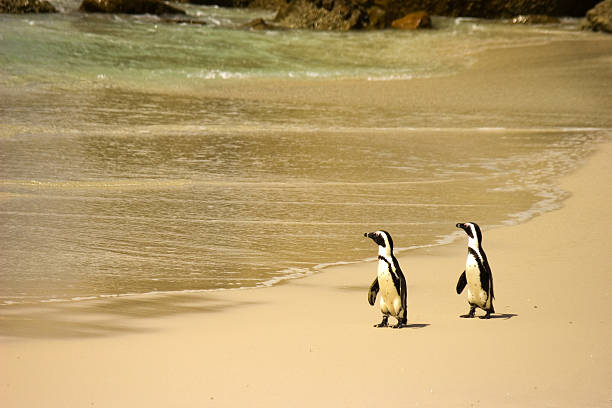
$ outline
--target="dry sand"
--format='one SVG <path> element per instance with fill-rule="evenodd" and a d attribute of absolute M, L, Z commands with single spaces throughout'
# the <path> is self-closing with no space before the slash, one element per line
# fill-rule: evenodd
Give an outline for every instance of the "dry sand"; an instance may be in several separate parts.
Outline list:
<path fill-rule="evenodd" d="M 333 267 L 317 275 L 265 289 L 100 300 L 3 309 L 0 313 L 0 406 L 5 407 L 191 407 L 214 406 L 381 406 L 386 403 L 410 407 L 526 406 L 541 407 L 612 407 L 612 276 L 610 268 L 612 217 L 612 143 L 605 143 L 577 172 L 560 180 L 561 186 L 573 193 L 561 209 L 516 226 L 484 231 L 484 243 L 495 278 L 497 316 L 489 320 L 458 318 L 469 309 L 464 295 L 456 295 L 454 289 L 466 256 L 466 241 L 406 253 L 399 259 L 409 283 L 409 327 L 400 330 L 372 328 L 381 318 L 378 308 L 368 306 L 366 292 L 376 270 L 374 262 Z M 597 90 L 593 80 L 588 84 L 604 104 L 610 102 L 609 90 Z M 374 257 L 376 249 L 365 237 L 362 245 L 371 245 Z M 602 109 L 601 103 L 583 110 Z"/>

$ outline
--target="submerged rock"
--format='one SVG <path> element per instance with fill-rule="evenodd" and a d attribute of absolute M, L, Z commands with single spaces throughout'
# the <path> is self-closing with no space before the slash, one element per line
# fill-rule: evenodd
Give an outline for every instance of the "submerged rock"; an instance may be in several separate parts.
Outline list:
<path fill-rule="evenodd" d="M 52 4 L 45 0 L 0 0 L 0 13 L 14 14 L 35 13 L 56 13 L 57 10 Z"/>
<path fill-rule="evenodd" d="M 150 14 L 154 15 L 173 14 L 186 14 L 184 10 L 171 6 L 160 0 L 83 0 L 79 9 L 79 10 L 87 12 L 112 13 L 139 14 Z"/>
<path fill-rule="evenodd" d="M 193 18 L 166 18 L 162 20 L 166 23 L 176 24 L 187 25 L 205 25 L 209 24 L 205 21 Z"/>
<path fill-rule="evenodd" d="M 431 28 L 432 24 L 430 16 L 424 11 L 420 11 L 418 12 L 411 13 L 405 16 L 400 19 L 394 20 L 391 25 L 393 28 L 400 29 L 412 29 Z"/>
<path fill-rule="evenodd" d="M 274 30 L 280 28 L 276 26 L 268 23 L 262 18 L 258 18 L 242 25 L 243 28 L 254 30 Z"/>
<path fill-rule="evenodd" d="M 583 24 L 583 29 L 589 29 L 595 31 L 600 31 L 612 33 L 612 0 L 604 0 L 593 8 L 587 12 L 585 20 Z"/>

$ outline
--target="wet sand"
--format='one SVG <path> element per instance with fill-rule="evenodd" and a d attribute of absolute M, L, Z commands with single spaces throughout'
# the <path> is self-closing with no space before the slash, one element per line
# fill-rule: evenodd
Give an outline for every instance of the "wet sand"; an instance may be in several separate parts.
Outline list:
<path fill-rule="evenodd" d="M 150 297 L 135 297 L 4 309 L 0 311 L 0 397 L 3 407 L 61 406 L 150 407 L 252 406 L 379 406 L 387 402 L 402 406 L 508 406 L 603 407 L 612 405 L 612 277 L 609 266 L 612 216 L 612 143 L 606 142 L 580 169 L 560 180 L 560 186 L 572 193 L 562 208 L 516 226 L 484 231 L 484 246 L 494 273 L 497 314 L 490 320 L 458 318 L 469 309 L 464 296 L 455 295 L 454 288 L 465 261 L 466 239 L 444 246 L 410 251 L 399 258 L 408 280 L 409 302 L 409 327 L 400 330 L 372 328 L 380 319 L 378 308 L 368 306 L 366 292 L 377 268 L 373 262 L 333 267 L 317 275 L 265 289 Z M 537 114 L 575 109 L 578 115 L 596 118 L 593 126 L 609 126 L 610 88 L 602 85 L 612 69 L 590 72 L 583 60 L 609 58 L 610 41 L 602 41 L 597 52 L 587 48 L 575 67 L 556 67 L 555 55 L 569 52 L 566 47 L 544 47 L 552 56 L 528 68 L 523 64 L 541 54 L 504 54 L 505 63 L 517 62 L 513 70 L 499 61 L 499 50 L 474 67 L 475 76 L 463 75 L 479 90 L 464 103 L 485 108 L 487 89 L 475 86 L 484 72 L 509 97 L 489 99 L 492 109 L 507 110 L 510 122 L 512 109 L 531 109 Z M 440 92 L 424 93 L 425 103 L 453 104 L 438 87 L 445 78 L 402 83 L 404 94 L 427 83 Z M 527 87 L 526 80 L 542 84 L 534 98 L 520 98 L 514 86 Z M 331 84 L 334 93 L 348 84 Z M 370 83 L 362 88 L 375 94 Z M 391 92 L 394 84 L 381 84 Z M 585 72 L 590 75 L 577 85 Z M 575 105 L 582 97 L 586 105 Z"/>

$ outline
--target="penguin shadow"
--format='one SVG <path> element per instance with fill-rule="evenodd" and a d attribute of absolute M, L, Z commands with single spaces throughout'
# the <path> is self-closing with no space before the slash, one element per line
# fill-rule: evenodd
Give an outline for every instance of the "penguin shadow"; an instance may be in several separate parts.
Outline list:
<path fill-rule="evenodd" d="M 430 324 L 426 323 L 414 323 L 412 324 L 406 324 L 406 325 L 401 328 L 403 329 L 421 329 L 430 326 Z"/>
<path fill-rule="evenodd" d="M 500 314 L 492 314 L 490 317 L 490 319 L 499 319 L 508 320 L 514 317 L 516 317 L 519 315 L 512 313 L 504 313 Z"/>
<path fill-rule="evenodd" d="M 397 328 L 390 326 L 389 327 L 396 329 L 421 329 L 430 326 L 430 324 L 428 323 L 414 323 L 412 324 L 406 324 L 399 328 Z"/>
<path fill-rule="evenodd" d="M 471 317 L 467 314 L 463 315 L 458 316 L 463 319 L 470 320 L 492 320 L 497 319 L 508 320 L 514 317 L 516 317 L 519 315 L 512 313 L 501 313 L 499 314 L 491 314 L 488 318 L 483 315 L 481 316 L 474 316 L 470 318 Z"/>

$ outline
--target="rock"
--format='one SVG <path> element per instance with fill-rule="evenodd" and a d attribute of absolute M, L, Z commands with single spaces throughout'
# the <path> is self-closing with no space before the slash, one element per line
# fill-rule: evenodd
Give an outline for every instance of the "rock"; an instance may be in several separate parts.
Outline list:
<path fill-rule="evenodd" d="M 298 28 L 331 29 L 348 29 L 379 28 L 389 28 L 394 21 L 419 10 L 425 11 L 429 15 L 438 15 L 454 17 L 503 18 L 512 18 L 519 15 L 526 16 L 534 24 L 543 24 L 542 16 L 584 16 L 587 10 L 595 5 L 599 0 L 445 0 L 289 0 L 281 5 L 277 21 L 289 27 Z M 265 0 L 239 0 L 248 2 L 267 1 Z"/>
<path fill-rule="evenodd" d="M 601 31 L 609 33 L 612 33 L 612 0 L 604 0 L 593 8 L 587 12 L 585 20 L 582 27 L 584 29 L 589 29 L 595 31 Z"/>
<path fill-rule="evenodd" d="M 318 3 L 306 0 L 294 0 L 281 7 L 274 21 L 283 26 L 289 28 L 295 28 L 321 30 L 331 30 L 346 31 L 352 29 L 366 28 L 369 20 L 367 12 L 361 7 L 357 7 L 353 4 L 349 3 L 345 0 L 318 0 Z"/>
<path fill-rule="evenodd" d="M 16 14 L 33 13 L 56 13 L 57 11 L 55 7 L 52 4 L 45 0 L 0 0 L 0 13 Z"/>
<path fill-rule="evenodd" d="M 560 23 L 559 18 L 546 15 L 520 15 L 513 18 L 512 21 L 513 24 L 556 24 Z"/>
<path fill-rule="evenodd" d="M 399 19 L 393 21 L 391 24 L 392 27 L 398 29 L 412 29 L 410 30 L 425 28 L 432 28 L 431 18 L 427 13 L 423 11 L 416 12 L 411 13 Z"/>
<path fill-rule="evenodd" d="M 191 25 L 205 25 L 209 24 L 205 21 L 192 18 L 167 18 L 162 20 L 163 22 L 168 23 L 174 24 Z"/>
<path fill-rule="evenodd" d="M 354 29 L 387 28 L 392 26 L 393 21 L 420 10 L 428 14 L 454 17 L 501 18 L 512 18 L 518 16 L 526 16 L 517 18 L 517 22 L 536 24 L 553 23 L 556 16 L 584 16 L 587 11 L 596 4 L 598 0 L 443 0 L 287 0 L 284 4 L 282 0 L 232 0 L 236 1 L 247 1 L 249 5 L 258 2 L 281 2 L 276 22 L 290 28 L 329 29 L 341 30 Z M 205 0 L 209 1 L 223 1 L 221 0 Z"/>
<path fill-rule="evenodd" d="M 272 10 L 277 10 L 286 3 L 284 0 L 239 0 L 246 3 L 249 8 L 254 8 Z"/>
<path fill-rule="evenodd" d="M 257 18 L 243 25 L 242 27 L 245 28 L 253 30 L 271 30 L 276 28 L 276 27 L 269 24 L 262 18 Z"/>
<path fill-rule="evenodd" d="M 368 24 L 366 28 L 373 29 L 382 29 L 387 28 L 387 14 L 384 9 L 380 7 L 375 5 L 367 9 L 368 20 Z"/>
<path fill-rule="evenodd" d="M 391 27 L 394 21 L 400 19 L 409 14 L 421 10 L 428 14 L 454 17 L 501 18 L 517 18 L 517 23 L 538 24 L 557 22 L 548 16 L 584 16 L 586 12 L 596 4 L 599 0 L 391 0 L 178 0 L 198 4 L 203 4 L 227 7 L 244 7 L 274 9 L 279 11 L 275 19 L 276 27 L 322 30 L 379 29 Z M 91 2 L 120 1 L 138 1 L 136 0 L 83 0 Z"/>
<path fill-rule="evenodd" d="M 184 10 L 171 6 L 160 0 L 83 0 L 79 9 L 80 10 L 86 12 L 113 13 L 138 14 L 150 14 L 154 15 L 173 14 L 186 14 Z"/>

